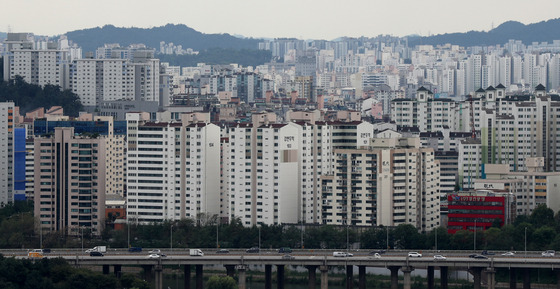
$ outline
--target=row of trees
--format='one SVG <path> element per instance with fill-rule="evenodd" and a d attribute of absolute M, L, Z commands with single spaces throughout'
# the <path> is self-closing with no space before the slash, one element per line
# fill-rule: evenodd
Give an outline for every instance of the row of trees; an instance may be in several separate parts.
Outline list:
<path fill-rule="evenodd" d="M 20 260 L 13 258 L 6 258 L 0 255 L 0 288 L 9 289 L 32 289 L 30 288 L 53 289 L 58 288 L 63 289 L 70 288 L 93 289 L 115 289 L 126 288 L 149 289 L 149 284 L 132 274 L 123 274 L 120 279 L 111 274 L 105 275 L 97 272 L 93 272 L 86 269 L 79 269 L 75 268 L 62 259 L 42 259 L 36 262 L 28 260 Z"/>
<path fill-rule="evenodd" d="M 123 230 L 114 230 L 107 227 L 100 238 L 91 235 L 89 231 L 84 231 L 84 246 L 107 245 L 114 248 L 124 248 L 130 246 L 149 248 L 169 248 L 172 244 L 173 248 L 246 248 L 257 246 L 264 248 L 275 248 L 284 247 L 314 249 L 362 248 L 367 249 L 381 248 L 402 249 L 434 249 L 445 250 L 469 250 L 473 249 L 504 250 L 560 250 L 560 214 L 554 215 L 553 211 L 545 206 L 540 206 L 529 216 L 518 216 L 513 224 L 500 227 L 498 222 L 484 231 L 478 231 L 476 235 L 471 231 L 460 231 L 454 234 L 448 234 L 446 229 L 442 227 L 427 233 L 419 233 L 415 227 L 405 224 L 394 227 L 347 227 L 323 225 L 268 225 L 244 227 L 238 219 L 234 219 L 228 224 L 218 224 L 216 217 L 199 216 L 198 222 L 191 219 L 147 225 L 131 225 Z M 44 248 L 81 248 L 81 236 L 66 236 L 60 233 L 38 234 L 35 228 L 35 220 L 32 214 L 32 204 L 24 202 L 16 202 L 0 209 L 0 248 L 32 248 L 39 247 L 41 240 Z"/>

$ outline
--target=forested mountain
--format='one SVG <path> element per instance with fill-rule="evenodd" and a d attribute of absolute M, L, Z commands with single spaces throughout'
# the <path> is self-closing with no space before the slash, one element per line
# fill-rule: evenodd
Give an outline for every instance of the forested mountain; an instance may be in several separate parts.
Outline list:
<path fill-rule="evenodd" d="M 199 63 L 214 64 L 230 64 L 235 63 L 244 66 L 255 66 L 264 64 L 266 62 L 270 61 L 271 57 L 271 51 L 243 49 L 238 50 L 232 49 L 212 48 L 202 51 L 197 55 L 167 55 L 159 54 L 155 56 L 160 59 L 161 62 L 168 62 L 172 65 L 183 66 L 195 66 Z"/>
<path fill-rule="evenodd" d="M 82 47 L 82 51 L 95 51 L 96 48 L 102 46 L 107 43 L 117 43 L 125 47 L 131 44 L 135 44 L 142 43 L 148 46 L 159 50 L 160 42 L 163 41 L 177 45 L 182 45 L 183 49 L 190 48 L 197 50 L 203 50 L 217 47 L 235 49 L 257 49 L 259 40 L 250 38 L 246 39 L 238 38 L 228 34 L 205 34 L 181 24 L 177 25 L 172 24 L 168 24 L 164 26 L 149 28 L 133 28 L 116 27 L 112 25 L 107 25 L 100 27 L 73 31 L 66 33 L 68 39 L 73 41 Z"/>
<path fill-rule="evenodd" d="M 420 37 L 414 38 L 409 41 L 409 45 L 413 46 L 422 44 L 433 45 L 444 44 L 449 43 L 466 47 L 473 46 L 478 46 L 502 44 L 506 43 L 511 39 L 520 40 L 526 45 L 535 42 L 551 42 L 554 40 L 560 40 L 560 18 L 526 25 L 519 22 L 513 21 L 508 21 L 493 29 L 487 32 L 477 31 L 471 31 L 464 33 L 448 33 L 425 37 Z"/>

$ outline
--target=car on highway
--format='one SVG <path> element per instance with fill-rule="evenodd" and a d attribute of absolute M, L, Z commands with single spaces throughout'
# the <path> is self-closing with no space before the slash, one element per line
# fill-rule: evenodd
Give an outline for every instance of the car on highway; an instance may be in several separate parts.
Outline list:
<path fill-rule="evenodd" d="M 385 250 L 375 250 L 370 252 L 369 251 L 369 255 L 371 255 L 380 254 L 380 255 L 385 253 L 387 251 Z"/>
<path fill-rule="evenodd" d="M 142 248 L 140 247 L 130 247 L 129 249 L 128 247 L 128 252 L 142 252 Z"/>
<path fill-rule="evenodd" d="M 229 254 L 229 250 L 227 249 L 218 249 L 220 250 L 216 251 L 216 254 Z"/>
<path fill-rule="evenodd" d="M 260 249 L 257 247 L 253 247 L 248 249 L 247 248 L 246 253 L 259 253 Z"/>
<path fill-rule="evenodd" d="M 295 258 L 295 257 L 289 254 L 286 254 L 282 256 L 282 259 L 289 260 L 294 260 Z"/>
<path fill-rule="evenodd" d="M 488 250 L 485 250 L 481 252 L 481 255 L 487 255 L 485 256 L 495 255 L 495 253 L 487 251 Z"/>
<path fill-rule="evenodd" d="M 333 257 L 352 257 L 353 255 L 352 253 L 344 252 L 333 252 Z"/>
<path fill-rule="evenodd" d="M 287 247 L 283 247 L 279 249 L 278 252 L 279 253 L 283 253 L 285 254 L 292 253 L 292 249 Z"/>
<path fill-rule="evenodd" d="M 408 255 L 408 257 L 422 257 L 422 254 L 417 252 L 409 252 Z"/>
<path fill-rule="evenodd" d="M 92 251 L 88 253 L 91 255 L 89 256 L 94 257 L 102 257 L 104 256 L 103 253 L 102 253 L 98 251 Z"/>
<path fill-rule="evenodd" d="M 164 254 L 150 254 L 146 257 L 152 259 L 157 258 L 161 258 L 159 257 L 163 258 L 168 257 Z"/>
<path fill-rule="evenodd" d="M 434 260 L 446 260 L 446 257 L 442 255 L 435 255 L 433 256 Z"/>
<path fill-rule="evenodd" d="M 161 250 L 159 249 L 154 249 L 148 252 L 150 254 L 160 254 L 161 252 Z"/>
<path fill-rule="evenodd" d="M 506 252 L 500 255 L 503 256 L 514 256 L 515 254 L 516 253 L 509 251 L 511 252 Z"/>
<path fill-rule="evenodd" d="M 542 252 L 542 256 L 545 257 L 554 257 L 555 255 L 555 251 L 553 250 L 549 250 Z"/>
<path fill-rule="evenodd" d="M 381 258 L 381 255 L 379 253 L 375 253 L 373 254 L 369 254 L 371 255 L 375 258 L 377 259 Z"/>
<path fill-rule="evenodd" d="M 489 258 L 483 255 L 477 254 L 472 254 L 468 256 L 471 258 L 478 259 L 487 259 Z"/>

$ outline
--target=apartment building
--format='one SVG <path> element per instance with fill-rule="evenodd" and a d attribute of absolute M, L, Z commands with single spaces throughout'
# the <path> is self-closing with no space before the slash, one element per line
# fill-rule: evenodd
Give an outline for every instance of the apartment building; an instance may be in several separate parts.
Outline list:
<path fill-rule="evenodd" d="M 555 211 L 560 210 L 560 172 L 548 172 L 544 171 L 545 163 L 543 157 L 530 157 L 525 161 L 527 165 L 527 170 L 521 171 L 511 171 L 510 166 L 506 164 L 489 164 L 484 167 L 484 179 L 474 179 L 474 189 L 483 189 L 513 196 L 516 202 L 516 215 L 530 215 L 534 209 L 540 205 L 545 205 Z"/>
<path fill-rule="evenodd" d="M 107 179 L 106 163 L 111 161 L 107 153 L 108 148 L 105 137 L 93 137 L 86 135 L 75 135 L 73 127 L 61 127 L 55 129 L 54 135 L 34 138 L 35 170 L 34 186 L 35 190 L 34 203 L 34 214 L 38 219 L 42 230 L 64 232 L 64 234 L 78 235 L 80 228 L 90 229 L 94 235 L 100 235 L 104 227 L 106 185 Z"/>
<path fill-rule="evenodd" d="M 152 122 L 146 114 L 130 113 L 127 116 L 128 128 L 127 161 L 127 219 L 132 222 L 143 223 L 161 222 L 168 220 L 179 220 L 185 218 L 199 219 L 204 214 L 211 216 L 220 214 L 220 137 L 220 128 L 216 125 L 205 122 L 192 123 L 183 118 L 183 122 Z"/>
<path fill-rule="evenodd" d="M 4 102 L 0 104 L 0 207 L 2 207 L 8 203 L 13 202 L 14 198 L 14 175 L 13 177 L 14 164 L 14 102 Z"/>
<path fill-rule="evenodd" d="M 395 226 L 401 224 L 412 224 L 421 231 L 429 231 L 439 226 L 439 214 L 440 208 L 438 191 L 439 175 L 439 162 L 435 160 L 433 148 L 420 148 L 420 143 L 418 138 L 372 139 L 371 143 L 367 149 L 334 149 L 335 159 L 335 169 L 333 175 L 322 177 L 322 216 L 323 224 L 342 225 L 383 226 Z"/>
<path fill-rule="evenodd" d="M 160 102 L 160 86 L 159 88 L 160 74 L 159 59 L 155 59 L 151 51 L 138 50 L 133 52 L 133 59 L 123 58 L 109 58 L 99 59 L 87 58 L 74 60 L 70 68 L 71 82 L 71 90 L 78 95 L 82 103 L 86 106 L 98 106 L 104 101 L 128 100 L 151 101 Z"/>
<path fill-rule="evenodd" d="M 27 33 L 8 33 L 7 39 L 4 43 L 6 48 L 3 54 L 4 60 L 4 81 L 14 80 L 16 76 L 21 76 L 26 82 L 42 86 L 49 84 L 59 86 L 63 89 L 69 89 L 69 56 L 67 50 L 58 49 L 58 44 L 53 42 L 48 42 L 45 47 L 41 47 L 37 48 L 33 40 L 33 37 Z"/>

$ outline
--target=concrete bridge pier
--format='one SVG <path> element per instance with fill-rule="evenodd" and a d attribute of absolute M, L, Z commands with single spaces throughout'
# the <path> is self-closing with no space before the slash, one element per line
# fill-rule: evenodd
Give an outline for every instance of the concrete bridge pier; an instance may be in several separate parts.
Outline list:
<path fill-rule="evenodd" d="M 108 275 L 110 271 L 110 266 L 108 265 L 103 265 L 103 273 L 104 275 Z"/>
<path fill-rule="evenodd" d="M 529 289 L 531 288 L 531 284 L 530 279 L 531 279 L 530 270 L 529 268 L 524 268 L 523 271 L 523 289 Z"/>
<path fill-rule="evenodd" d="M 359 279 L 358 286 L 359 284 L 359 289 L 366 289 L 366 266 L 358 266 L 359 271 Z"/>
<path fill-rule="evenodd" d="M 347 265 L 346 268 L 346 288 L 348 289 L 352 289 L 353 287 L 353 265 Z"/>
<path fill-rule="evenodd" d="M 246 271 L 247 267 L 244 265 L 240 265 L 236 266 L 237 270 L 238 270 L 238 289 L 247 289 L 246 282 Z"/>
<path fill-rule="evenodd" d="M 516 268 L 510 268 L 509 271 L 509 289 L 517 289 L 517 281 Z"/>
<path fill-rule="evenodd" d="M 440 285 L 441 289 L 448 289 L 448 267 L 440 267 Z"/>
<path fill-rule="evenodd" d="M 114 265 L 114 273 L 117 278 L 120 278 L 121 276 L 121 269 L 122 265 Z"/>
<path fill-rule="evenodd" d="M 203 265 L 195 265 L 196 275 L 196 289 L 204 289 L 203 284 Z"/>
<path fill-rule="evenodd" d="M 272 289 L 272 265 L 265 265 L 265 289 Z"/>
<path fill-rule="evenodd" d="M 474 267 L 468 270 L 473 275 L 474 289 L 481 289 L 482 273 L 482 268 L 478 267 Z"/>
<path fill-rule="evenodd" d="M 490 289 L 495 289 L 495 276 L 496 270 L 495 272 L 494 268 L 488 268 L 486 269 L 487 279 L 487 288 Z"/>
<path fill-rule="evenodd" d="M 233 265 L 225 265 L 227 277 L 228 276 L 233 278 L 235 275 L 235 266 Z"/>
<path fill-rule="evenodd" d="M 184 277 L 184 288 L 186 289 L 190 289 L 191 277 L 191 265 L 183 265 Z"/>
<path fill-rule="evenodd" d="M 404 280 L 403 288 L 406 289 L 411 289 L 411 273 L 414 269 L 413 267 L 409 266 L 405 267 L 402 267 L 401 270 L 402 271 L 404 276 L 403 280 Z"/>
<path fill-rule="evenodd" d="M 284 289 L 284 272 L 285 266 L 283 265 L 277 265 L 277 288 L 280 289 Z"/>
<path fill-rule="evenodd" d="M 390 289 L 398 289 L 398 275 L 399 267 L 397 266 L 390 266 L 389 269 L 391 273 L 391 285 Z"/>
<path fill-rule="evenodd" d="M 317 266 L 312 265 L 310 266 L 306 266 L 306 267 L 308 270 L 308 288 L 311 289 L 315 289 L 316 285 L 316 272 Z"/>
<path fill-rule="evenodd" d="M 163 289 L 163 266 L 160 264 L 154 266 L 155 268 L 155 289 Z"/>
<path fill-rule="evenodd" d="M 145 281 L 151 284 L 153 278 L 152 277 L 152 271 L 153 265 L 142 265 L 143 271 L 144 271 L 144 275 L 143 277 Z"/>
<path fill-rule="evenodd" d="M 434 267 L 432 266 L 428 266 L 427 271 L 427 288 L 430 289 L 434 289 Z"/>
<path fill-rule="evenodd" d="M 320 266 L 321 276 L 321 289 L 328 289 L 328 266 Z"/>

